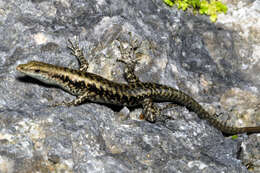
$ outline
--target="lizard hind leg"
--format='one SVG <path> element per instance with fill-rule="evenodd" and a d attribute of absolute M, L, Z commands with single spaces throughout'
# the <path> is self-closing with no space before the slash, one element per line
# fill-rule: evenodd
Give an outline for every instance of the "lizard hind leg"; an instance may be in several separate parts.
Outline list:
<path fill-rule="evenodd" d="M 69 47 L 67 48 L 71 50 L 71 54 L 75 56 L 76 57 L 78 61 L 80 66 L 79 70 L 82 71 L 87 71 L 89 65 L 84 55 L 83 50 L 79 48 L 79 42 L 76 42 L 74 45 L 73 43 L 69 38 L 68 41 L 70 44 L 70 46 L 67 46 Z"/>
<path fill-rule="evenodd" d="M 156 121 L 157 116 L 159 116 L 160 112 L 158 108 L 159 107 L 156 107 L 153 103 L 151 99 L 144 99 L 143 104 L 142 102 L 143 110 L 142 114 L 144 117 L 144 119 L 150 122 L 152 122 L 152 123 Z"/>
<path fill-rule="evenodd" d="M 174 120 L 175 118 L 175 117 L 164 114 L 163 113 L 163 112 L 167 112 L 171 109 L 176 108 L 178 106 L 180 106 L 174 103 L 170 103 L 166 105 L 167 106 L 161 107 L 159 109 L 159 110 L 161 113 L 162 122 L 163 121 L 167 120 L 166 119 L 170 120 Z"/>
<path fill-rule="evenodd" d="M 171 105 L 168 107 L 168 104 L 167 106 L 163 108 L 159 108 L 155 105 L 153 103 L 151 99 L 147 98 L 146 100 L 145 98 L 142 104 L 143 107 L 143 111 L 140 117 L 140 119 L 144 119 L 152 123 L 156 122 L 157 121 L 165 122 L 167 120 L 171 120 L 175 119 L 171 117 L 172 116 L 164 115 L 160 112 L 168 108 L 173 106 L 173 104 L 169 104 Z"/>
<path fill-rule="evenodd" d="M 161 114 L 162 109 L 159 108 L 155 105 L 154 104 L 151 99 L 147 98 L 149 99 L 145 99 L 142 104 L 143 108 L 143 111 L 140 117 L 140 119 L 144 119 L 152 123 L 156 122 L 157 121 L 165 122 L 166 120 L 173 119 L 173 118 L 166 115 Z"/>
<path fill-rule="evenodd" d="M 174 107 L 178 106 L 178 105 L 174 103 L 170 103 L 165 106 L 161 108 L 160 107 L 160 111 L 162 111 L 174 108 Z"/>

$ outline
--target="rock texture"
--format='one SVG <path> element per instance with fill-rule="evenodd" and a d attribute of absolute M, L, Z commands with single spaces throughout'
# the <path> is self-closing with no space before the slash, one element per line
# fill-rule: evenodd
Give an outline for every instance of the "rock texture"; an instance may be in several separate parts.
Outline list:
<path fill-rule="evenodd" d="M 22 76 L 14 69 L 18 64 L 36 60 L 77 69 L 77 62 L 66 47 L 68 38 L 80 41 L 80 46 L 84 48 L 87 58 L 90 63 L 89 71 L 103 76 L 111 80 L 125 82 L 122 76 L 124 66 L 115 60 L 121 57 L 119 49 L 119 40 L 125 48 L 131 40 L 130 31 L 139 44 L 137 55 L 141 60 L 136 69 L 136 73 L 142 81 L 150 81 L 168 85 L 182 90 L 192 96 L 211 112 L 222 114 L 220 118 L 235 126 L 251 126 L 260 125 L 259 88 L 260 90 L 259 65 L 260 56 L 259 51 L 259 1 L 228 1 L 231 10 L 225 15 L 220 16 L 218 23 L 212 25 L 206 17 L 193 15 L 168 7 L 160 0 L 151 1 L 137 0 L 120 1 L 122 0 L 104 1 L 55 0 L 51 1 L 39 0 L 1 0 L 0 5 L 0 149 L 0 173 L 52 172 L 174 172 L 213 173 L 222 172 L 235 173 L 239 172 L 246 173 L 248 169 L 254 172 L 259 171 L 259 154 L 260 138 L 259 134 L 239 135 L 238 138 L 224 137 L 220 131 L 209 125 L 207 121 L 199 119 L 196 114 L 182 107 L 175 107 L 164 113 L 176 119 L 164 123 L 158 122 L 154 124 L 138 119 L 141 109 L 116 108 L 92 103 L 88 103 L 75 107 L 48 107 L 51 103 L 74 99 L 74 97 L 55 87 L 45 85 L 31 78 Z M 251 17 L 246 10 L 254 11 L 254 21 L 246 25 L 235 19 L 237 14 L 246 23 Z"/>

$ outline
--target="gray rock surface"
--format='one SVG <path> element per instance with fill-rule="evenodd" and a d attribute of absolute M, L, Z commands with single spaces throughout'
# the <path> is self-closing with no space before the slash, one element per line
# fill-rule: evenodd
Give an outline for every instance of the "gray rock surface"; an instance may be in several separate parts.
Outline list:
<path fill-rule="evenodd" d="M 230 173 L 247 172 L 246 164 L 253 173 L 259 171 L 260 134 L 240 135 L 235 139 L 224 137 L 220 131 L 209 125 L 207 121 L 199 119 L 196 114 L 182 107 L 175 107 L 164 113 L 176 118 L 165 123 L 159 122 L 154 124 L 138 119 L 142 109 L 121 109 L 93 103 L 88 103 L 75 107 L 48 107 L 52 103 L 75 98 L 59 88 L 45 85 L 31 78 L 23 76 L 14 69 L 18 64 L 36 60 L 77 69 L 77 62 L 66 47 L 68 38 L 75 39 L 79 35 L 80 45 L 84 50 L 90 63 L 89 71 L 115 81 L 125 82 L 122 76 L 124 66 L 115 60 L 121 56 L 118 46 L 120 40 L 126 47 L 130 41 L 129 31 L 140 43 L 137 55 L 141 60 L 136 69 L 136 73 L 142 81 L 150 81 L 168 85 L 182 90 L 192 96 L 211 112 L 224 113 L 220 118 L 235 126 L 251 126 L 260 125 L 259 91 L 260 87 L 259 69 L 259 45 L 260 41 L 259 30 L 259 23 L 252 23 L 253 27 L 240 27 L 239 21 L 232 21 L 234 25 L 222 19 L 232 19 L 237 10 L 241 10 L 241 3 L 232 0 L 229 5 L 234 11 L 220 17 L 218 24 L 213 24 L 205 17 L 191 15 L 166 6 L 161 0 L 149 1 L 123 1 L 119 0 L 103 1 L 55 0 L 51 1 L 37 0 L 0 0 L 0 7 L 0 161 L 0 173 L 55 172 L 176 172 L 213 173 L 226 172 Z M 259 1 L 243 1 L 243 8 L 250 8 L 257 17 Z M 248 34 L 240 34 L 239 27 Z"/>

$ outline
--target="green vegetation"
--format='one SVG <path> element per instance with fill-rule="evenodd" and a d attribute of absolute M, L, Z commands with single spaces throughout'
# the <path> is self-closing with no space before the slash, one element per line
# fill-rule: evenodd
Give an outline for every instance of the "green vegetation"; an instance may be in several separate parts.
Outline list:
<path fill-rule="evenodd" d="M 180 9 L 184 10 L 184 11 L 188 9 L 192 9 L 195 14 L 198 12 L 201 14 L 209 15 L 212 22 L 215 22 L 217 19 L 217 15 L 220 13 L 226 13 L 227 11 L 227 6 L 219 1 L 215 0 L 173 0 L 175 1 L 169 0 L 163 0 L 165 4 L 166 4 L 171 7 L 175 5 Z"/>
<path fill-rule="evenodd" d="M 237 135 L 233 135 L 232 138 L 234 140 L 235 140 L 239 137 Z"/>

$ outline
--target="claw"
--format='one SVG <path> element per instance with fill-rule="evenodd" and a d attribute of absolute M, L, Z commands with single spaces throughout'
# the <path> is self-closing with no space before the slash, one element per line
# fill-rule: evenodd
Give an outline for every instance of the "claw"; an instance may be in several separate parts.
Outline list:
<path fill-rule="evenodd" d="M 168 120 L 174 120 L 174 118 L 170 116 L 166 115 L 160 115 L 162 116 L 158 116 L 156 120 L 160 122 L 163 122 L 164 123 Z"/>
<path fill-rule="evenodd" d="M 71 50 L 71 54 L 77 57 L 80 56 L 81 56 L 82 52 L 82 51 L 79 47 L 79 43 L 78 42 L 74 43 L 69 39 L 68 40 L 69 44 L 70 42 L 70 46 L 66 46 Z"/>
<path fill-rule="evenodd" d="M 55 103 L 51 105 L 50 106 L 50 107 L 63 106 L 71 106 L 74 104 L 71 102 L 66 102 L 64 101 L 59 103 Z"/>

